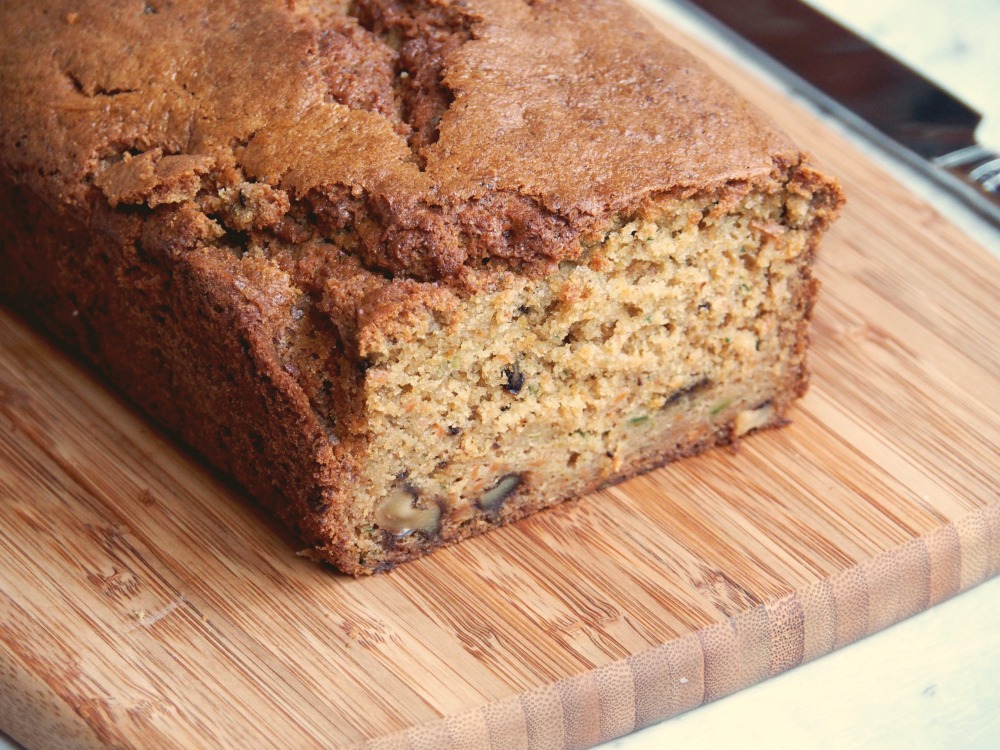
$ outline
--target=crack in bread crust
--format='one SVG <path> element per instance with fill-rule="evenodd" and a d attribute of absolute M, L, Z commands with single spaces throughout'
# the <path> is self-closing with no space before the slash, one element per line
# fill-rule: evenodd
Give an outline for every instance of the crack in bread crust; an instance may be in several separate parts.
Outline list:
<path fill-rule="evenodd" d="M 108 13 L 104 3 L 44 1 L 4 8 L 3 86 L 20 110 L 0 123 L 0 152 L 12 175 L 55 210 L 89 214 L 102 195 L 110 202 L 157 209 L 206 244 L 229 248 L 227 233 L 247 232 L 247 218 L 261 202 L 251 197 L 249 209 L 238 200 L 270 191 L 273 209 L 259 214 L 248 231 L 294 238 L 317 233 L 358 255 L 367 268 L 422 280 L 459 283 L 483 261 L 539 274 L 553 261 L 578 256 L 582 242 L 658 193 L 720 187 L 733 179 L 775 179 L 800 157 L 779 131 L 681 52 L 665 44 L 625 4 L 604 3 L 597 15 L 583 0 L 527 5 L 520 0 L 327 3 L 269 4 L 183 0 L 158 6 L 155 13 Z M 52 49 L 51 61 L 38 61 L 32 49 Z M 356 228 L 355 242 L 341 242 L 344 226 Z M 216 238 L 195 226 L 215 222 Z"/>

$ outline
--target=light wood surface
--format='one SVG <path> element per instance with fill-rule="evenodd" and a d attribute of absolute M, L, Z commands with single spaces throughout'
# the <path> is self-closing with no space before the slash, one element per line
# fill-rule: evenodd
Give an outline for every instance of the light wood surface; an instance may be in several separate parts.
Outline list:
<path fill-rule="evenodd" d="M 702 50 L 745 93 L 768 110 L 845 185 L 851 204 L 825 244 L 818 270 L 825 286 L 814 324 L 813 385 L 787 428 L 749 438 L 737 452 L 722 450 L 674 465 L 371 579 L 349 580 L 293 554 L 293 542 L 247 499 L 144 421 L 97 378 L 5 313 L 0 318 L 0 727 L 27 747 L 329 747 L 370 742 L 373 747 L 586 747 L 740 689 L 885 627 L 1000 572 L 1000 263 L 783 96 Z"/>

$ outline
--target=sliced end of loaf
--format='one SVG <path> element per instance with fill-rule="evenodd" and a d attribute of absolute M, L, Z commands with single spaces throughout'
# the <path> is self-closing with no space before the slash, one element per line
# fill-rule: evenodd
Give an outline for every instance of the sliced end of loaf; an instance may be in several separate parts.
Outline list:
<path fill-rule="evenodd" d="M 343 492 L 341 523 L 350 528 L 346 546 L 325 546 L 321 552 L 341 567 L 355 573 L 385 569 L 442 544 L 455 541 L 672 460 L 783 422 L 788 405 L 807 388 L 806 325 L 817 287 L 809 270 L 815 243 L 840 199 L 836 189 L 804 167 L 776 189 L 733 184 L 719 194 L 657 198 L 588 242 L 578 261 L 564 261 L 543 277 L 484 271 L 473 293 L 422 289 L 409 300 L 369 316 L 359 338 L 359 353 L 366 365 L 361 395 L 366 424 L 360 473 Z"/>

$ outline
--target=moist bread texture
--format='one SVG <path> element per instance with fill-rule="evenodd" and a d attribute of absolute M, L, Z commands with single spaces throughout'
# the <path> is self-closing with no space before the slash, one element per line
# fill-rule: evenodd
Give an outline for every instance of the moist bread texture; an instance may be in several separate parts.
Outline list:
<path fill-rule="evenodd" d="M 377 571 L 682 456 L 782 423 L 790 403 L 806 389 L 807 324 L 817 287 L 809 269 L 817 242 L 843 201 L 837 184 L 812 169 L 780 130 L 685 52 L 666 43 L 630 6 L 611 0 L 102 1 L 42 1 L 0 5 L 0 295 L 95 363 L 141 407 L 266 503 L 320 556 L 353 575 Z"/>

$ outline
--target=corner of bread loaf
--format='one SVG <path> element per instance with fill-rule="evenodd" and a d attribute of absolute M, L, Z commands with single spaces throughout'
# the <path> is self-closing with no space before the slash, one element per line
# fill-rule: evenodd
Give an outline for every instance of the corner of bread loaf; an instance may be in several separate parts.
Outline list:
<path fill-rule="evenodd" d="M 501 268 L 486 269 L 462 287 L 406 282 L 388 286 L 366 311 L 359 352 L 367 364 L 358 397 L 366 428 L 349 510 L 347 544 L 321 547 L 321 555 L 353 574 L 379 572 L 443 546 L 709 447 L 737 442 L 753 432 L 787 424 L 791 407 L 808 386 L 808 321 L 818 289 L 810 268 L 818 240 L 843 202 L 838 186 L 803 161 L 794 161 L 765 179 L 735 181 L 704 191 L 677 191 L 651 196 L 635 208 L 614 215 L 582 242 L 579 254 L 536 274 Z"/>

